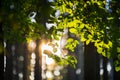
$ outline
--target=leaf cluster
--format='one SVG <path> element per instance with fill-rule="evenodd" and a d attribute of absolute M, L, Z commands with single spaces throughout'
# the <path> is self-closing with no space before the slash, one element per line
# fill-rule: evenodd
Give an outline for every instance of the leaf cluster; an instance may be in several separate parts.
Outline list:
<path fill-rule="evenodd" d="M 48 19 L 52 19 L 50 15 L 50 14 L 54 14 L 54 10 L 51 6 L 53 5 L 51 1 L 51 3 L 46 0 L 16 0 L 18 1 L 12 0 L 2 0 L 2 6 L 0 16 L 1 14 L 0 18 L 2 25 L 2 29 L 4 33 L 4 40 L 6 41 L 15 42 L 19 41 L 21 42 L 25 41 L 25 42 L 30 40 L 31 39 L 36 39 L 41 38 L 41 37 L 43 34 L 46 35 L 51 33 L 45 33 L 48 31 L 45 24 L 48 20 Z M 34 20 L 34 22 L 31 21 Z M 46 5 L 48 6 L 45 6 Z"/>
<path fill-rule="evenodd" d="M 96 46 L 98 53 L 104 56 L 109 58 L 113 58 L 115 64 L 115 68 L 117 71 L 120 70 L 120 56 L 119 58 L 120 52 L 120 8 L 120 4 L 119 0 L 111 0 L 109 3 L 109 9 L 107 9 L 106 5 L 106 1 L 102 0 L 57 0 L 54 2 L 50 2 L 46 0 L 16 0 L 18 1 L 12 0 L 1 0 L 2 4 L 0 16 L 0 23 L 2 23 L 2 29 L 4 33 L 4 40 L 13 42 L 18 41 L 30 41 L 30 39 L 36 39 L 40 38 L 43 34 L 48 38 L 53 38 L 58 40 L 60 35 L 59 32 L 63 32 L 64 29 L 68 28 L 69 32 L 75 36 L 72 38 L 67 39 L 68 44 L 66 46 L 69 50 L 73 51 L 77 44 L 79 44 L 77 40 L 75 40 L 74 41 L 74 37 L 76 37 L 81 39 L 81 41 L 86 43 L 86 45 L 87 45 L 92 42 Z M 69 64 L 76 63 L 76 59 L 75 61 L 72 57 L 67 57 L 63 59 L 67 64 L 66 60 L 67 61 L 71 63 Z M 46 26 L 46 22 L 57 24 L 48 30 Z M 58 17 L 57 18 L 55 14 L 58 9 L 60 12 Z M 55 55 L 56 56 L 52 56 L 55 60 L 60 59 L 61 61 L 61 58 L 59 58 Z M 35 22 L 31 22 L 31 18 L 35 20 Z M 34 12 L 36 13 L 35 17 L 33 13 Z"/>
<path fill-rule="evenodd" d="M 58 24 L 58 28 L 62 29 L 67 28 L 68 28 L 70 33 L 74 34 L 75 36 L 80 38 L 82 42 L 85 42 L 86 44 L 87 45 L 92 42 L 95 46 L 97 48 L 97 52 L 102 55 L 108 58 L 110 58 L 112 57 L 115 64 L 115 68 L 117 71 L 120 70 L 120 61 L 119 57 L 120 51 L 119 53 L 120 43 L 120 18 L 120 6 L 117 6 L 120 4 L 118 0 L 113 0 L 109 2 L 109 6 L 106 5 L 108 4 L 106 1 L 102 0 L 90 0 L 92 1 L 86 0 L 79 0 L 81 1 L 75 0 L 57 0 L 58 2 L 57 8 L 59 9 L 61 14 L 60 18 L 61 22 L 59 23 Z M 73 41 L 72 43 L 72 39 L 68 39 L 68 45 L 66 47 L 71 50 L 71 49 L 75 49 L 72 47 L 76 47 L 76 43 L 75 45 Z M 67 13 L 67 15 L 64 15 L 64 13 Z M 69 45 L 70 42 L 71 45 Z M 74 46 L 72 44 L 73 42 Z"/>
<path fill-rule="evenodd" d="M 69 65 L 74 68 L 76 67 L 77 61 L 75 57 L 73 56 L 67 55 L 63 57 L 57 56 L 59 55 L 54 54 L 48 50 L 44 50 L 44 53 L 48 55 L 50 58 L 54 59 L 57 64 L 61 66 L 62 65 L 66 66 Z"/>

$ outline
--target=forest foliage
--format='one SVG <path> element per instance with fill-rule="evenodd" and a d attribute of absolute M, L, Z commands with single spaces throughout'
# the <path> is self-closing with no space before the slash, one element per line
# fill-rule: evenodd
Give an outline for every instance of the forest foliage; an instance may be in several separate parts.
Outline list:
<path fill-rule="evenodd" d="M 58 40 L 60 36 L 63 36 L 58 32 L 63 32 L 63 30 L 67 28 L 69 31 L 69 35 L 72 35 L 72 37 L 68 38 L 66 48 L 70 50 L 72 52 L 74 52 L 74 48 L 79 44 L 79 41 L 75 38 L 78 38 L 87 45 L 92 42 L 96 48 L 98 53 L 108 58 L 113 58 L 114 64 L 116 71 L 120 71 L 120 8 L 120 4 L 119 0 L 111 0 L 108 2 L 104 0 L 57 0 L 53 1 L 41 0 L 2 0 L 2 7 L 0 15 L 0 23 L 2 23 L 2 29 L 4 33 L 4 41 L 8 41 L 12 42 L 19 41 L 23 42 L 24 41 L 28 41 L 28 42 L 32 39 L 40 39 L 43 35 L 50 39 L 54 38 L 54 39 Z M 72 57 L 68 57 L 66 61 L 68 61 L 75 63 L 74 65 L 78 62 Z M 49 30 L 48 28 L 47 30 L 46 23 L 50 23 L 55 24 Z M 57 11 L 59 11 L 59 15 L 57 17 L 56 14 Z M 51 56 L 56 59 L 57 56 Z M 35 20 L 33 21 L 30 20 Z"/>

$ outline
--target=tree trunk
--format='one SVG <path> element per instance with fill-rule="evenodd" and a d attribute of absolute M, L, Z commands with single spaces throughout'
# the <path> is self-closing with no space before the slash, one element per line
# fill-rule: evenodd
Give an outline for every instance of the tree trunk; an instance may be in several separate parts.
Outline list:
<path fill-rule="evenodd" d="M 38 39 L 36 42 L 36 50 L 35 51 L 36 57 L 35 62 L 36 60 L 35 67 L 35 80 L 42 80 L 41 71 L 42 73 L 42 67 L 41 69 L 42 63 L 42 50 L 39 49 L 40 46 L 39 45 L 40 43 Z"/>
<path fill-rule="evenodd" d="M 108 76 L 107 67 L 107 60 L 109 60 L 105 57 L 103 57 L 103 67 L 104 71 L 103 76 L 103 80 L 108 80 Z"/>
<path fill-rule="evenodd" d="M 13 80 L 13 57 L 11 52 L 12 52 L 11 48 L 11 44 L 7 44 L 5 52 L 6 58 L 6 65 L 4 77 L 5 80 Z"/>
<path fill-rule="evenodd" d="M 92 43 L 90 43 L 90 44 L 86 46 L 85 44 L 84 57 L 84 80 L 99 80 L 100 79 L 99 72 L 99 55 L 97 54 L 96 49 Z"/>

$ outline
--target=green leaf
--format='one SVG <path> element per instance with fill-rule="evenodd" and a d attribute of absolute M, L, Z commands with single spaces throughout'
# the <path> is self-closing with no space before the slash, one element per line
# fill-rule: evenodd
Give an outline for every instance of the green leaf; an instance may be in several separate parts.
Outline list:
<path fill-rule="evenodd" d="M 90 40 L 86 40 L 86 44 L 87 46 L 90 42 Z"/>
<path fill-rule="evenodd" d="M 69 31 L 74 34 L 77 34 L 78 33 L 76 29 L 74 28 L 70 28 L 70 30 Z"/>
<path fill-rule="evenodd" d="M 68 38 L 67 41 L 68 43 L 73 42 L 73 38 Z"/>
<path fill-rule="evenodd" d="M 115 68 L 116 71 L 120 71 L 120 66 L 116 67 Z"/>
<path fill-rule="evenodd" d="M 120 53 L 120 47 L 117 47 L 117 52 Z"/>

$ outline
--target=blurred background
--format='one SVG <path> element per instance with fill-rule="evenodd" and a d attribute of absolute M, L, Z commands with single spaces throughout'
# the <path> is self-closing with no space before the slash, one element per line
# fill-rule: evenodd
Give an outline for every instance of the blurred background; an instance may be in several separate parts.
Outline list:
<path fill-rule="evenodd" d="M 43 49 L 51 50 L 52 48 L 52 47 L 45 44 L 47 40 L 43 39 L 36 42 L 30 42 L 30 43 L 26 45 L 26 44 L 19 43 L 15 45 L 7 45 L 7 43 L 4 43 L 4 48 L 6 48 L 4 56 L 4 80 L 91 80 L 120 80 L 120 72 L 116 72 L 113 67 L 113 64 L 112 59 L 107 59 L 107 58 L 100 55 L 96 52 L 96 48 L 91 44 L 87 46 L 86 46 L 82 43 L 76 47 L 74 56 L 77 56 L 78 63 L 76 64 L 76 68 L 74 68 L 70 66 L 59 66 L 53 59 L 48 57 L 48 55 L 44 54 L 42 50 Z M 61 55 L 59 51 L 56 53 L 59 55 Z M 2 54 L 1 55 L 2 57 Z"/>
<path fill-rule="evenodd" d="M 64 47 L 66 43 L 66 39 L 69 37 L 75 37 L 65 32 L 60 40 L 61 41 L 55 41 L 53 40 L 52 42 L 45 37 L 47 36 L 42 34 L 47 34 L 48 37 L 50 37 L 52 33 L 52 31 L 54 32 L 53 24 L 52 23 L 52 28 L 47 24 L 47 20 L 51 19 L 55 20 L 54 19 L 52 13 L 55 12 L 53 9 L 52 3 L 50 4 L 47 2 L 53 2 L 57 0 L 17 0 L 19 1 L 13 0 L 2 0 L 3 3 L 0 3 L 0 26 L 2 29 L 0 27 L 0 69 L 1 73 L 4 72 L 0 75 L 0 79 L 2 80 L 4 77 L 4 80 L 120 80 L 120 71 L 115 71 L 114 66 L 113 59 L 111 58 L 109 59 L 98 54 L 96 48 L 93 43 L 91 43 L 89 45 L 85 45 L 87 44 L 81 42 L 81 40 L 77 38 L 77 40 L 78 40 L 80 44 L 78 44 L 75 48 L 74 52 L 64 49 Z M 56 56 L 74 55 L 78 61 L 75 68 L 72 67 L 68 65 L 59 65 L 51 58 L 46 54 L 45 55 L 44 50 L 47 50 L 53 53 L 52 51 L 55 51 Z M 116 15 L 117 13 L 116 11 L 115 17 L 116 17 L 112 25 L 116 25 L 115 30 L 119 33 L 119 29 L 118 32 L 117 29 L 120 19 L 118 19 L 119 15 Z M 27 43 L 21 40 L 25 39 L 29 40 L 29 38 L 31 39 L 32 38 L 33 40 L 31 40 Z M 63 17 L 68 17 L 68 12 L 64 13 Z M 41 39 L 34 40 L 34 38 L 35 37 L 39 38 L 38 37 L 40 35 Z M 112 7 L 116 9 L 120 6 L 118 5 Z M 60 12 L 58 11 L 55 16 L 59 16 Z M 39 23 L 37 25 L 30 23 L 33 22 Z M 108 6 L 106 6 L 106 10 L 110 11 Z M 85 2 L 88 0 L 82 0 L 81 1 Z M 111 0 L 105 0 L 109 2 Z M 58 46 L 55 46 L 57 42 Z M 118 22 L 114 24 L 114 22 L 115 22 L 116 21 Z M 16 41 L 15 43 L 10 43 L 13 42 Z M 120 35 L 118 34 L 117 34 L 118 37 Z M 119 2 L 119 0 L 116 1 Z M 102 10 L 101 7 L 100 10 Z M 53 34 L 56 35 L 56 33 Z M 113 10 L 114 13 L 114 9 Z M 52 18 L 51 17 L 52 14 Z"/>

